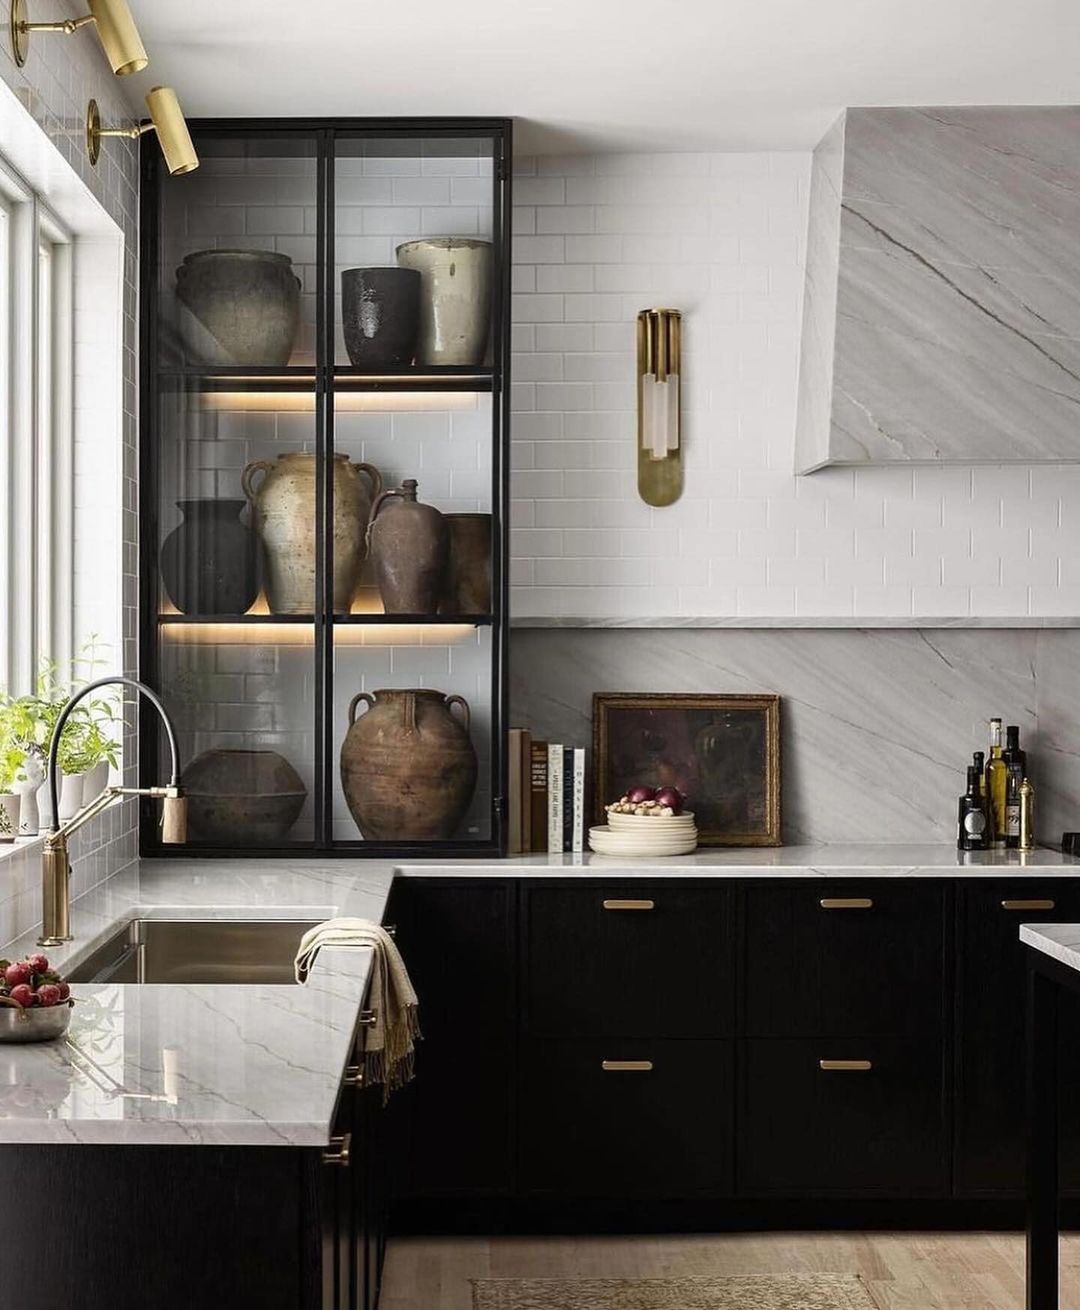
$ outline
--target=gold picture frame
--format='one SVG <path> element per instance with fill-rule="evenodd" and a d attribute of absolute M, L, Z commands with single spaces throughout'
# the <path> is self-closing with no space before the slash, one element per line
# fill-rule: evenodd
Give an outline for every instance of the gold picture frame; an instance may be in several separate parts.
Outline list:
<path fill-rule="evenodd" d="M 687 808 L 694 812 L 701 846 L 781 846 L 780 761 L 780 696 L 775 694 L 595 693 L 593 697 L 593 792 L 596 823 L 606 822 L 605 805 L 619 798 L 632 784 L 675 786 L 687 796 Z"/>

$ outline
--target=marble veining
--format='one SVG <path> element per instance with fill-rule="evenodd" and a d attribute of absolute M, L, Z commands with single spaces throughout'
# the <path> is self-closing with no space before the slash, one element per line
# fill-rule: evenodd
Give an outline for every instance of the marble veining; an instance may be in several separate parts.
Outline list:
<path fill-rule="evenodd" d="M 1080 924 L 1049 924 L 1041 923 L 1037 925 L 1022 925 L 1019 933 L 1021 942 L 1053 958 L 1070 968 L 1080 971 Z"/>

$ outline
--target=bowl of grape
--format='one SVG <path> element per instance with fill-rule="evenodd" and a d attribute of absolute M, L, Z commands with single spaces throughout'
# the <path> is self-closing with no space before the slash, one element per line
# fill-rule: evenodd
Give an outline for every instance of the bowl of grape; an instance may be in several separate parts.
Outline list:
<path fill-rule="evenodd" d="M 68 984 L 41 953 L 16 961 L 0 960 L 0 1043 L 21 1043 L 50 1041 L 61 1037 L 69 1026 L 73 1002 Z"/>

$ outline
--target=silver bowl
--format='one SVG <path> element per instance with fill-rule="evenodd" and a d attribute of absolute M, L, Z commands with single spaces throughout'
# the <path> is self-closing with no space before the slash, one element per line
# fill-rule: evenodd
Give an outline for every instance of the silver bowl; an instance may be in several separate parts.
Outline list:
<path fill-rule="evenodd" d="M 37 1007 L 23 1009 L 6 1005 L 0 1006 L 0 1043 L 29 1043 L 56 1040 L 66 1032 L 70 1023 L 72 1004 L 69 1000 L 47 1008 Z"/>

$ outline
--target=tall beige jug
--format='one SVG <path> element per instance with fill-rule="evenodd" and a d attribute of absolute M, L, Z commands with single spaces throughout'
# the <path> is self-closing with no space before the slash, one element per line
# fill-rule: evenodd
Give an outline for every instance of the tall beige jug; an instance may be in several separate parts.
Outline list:
<path fill-rule="evenodd" d="M 266 567 L 265 587 L 269 608 L 275 614 L 311 614 L 316 607 L 316 456 L 302 452 L 290 452 L 271 460 L 258 460 L 246 465 L 240 482 L 253 507 L 253 523 L 263 543 Z M 335 454 L 333 461 L 334 516 L 333 533 L 333 606 L 335 613 L 349 612 L 365 553 L 365 536 L 372 503 L 382 490 L 382 476 L 371 463 L 351 463 L 346 454 Z M 255 478 L 260 472 L 265 474 L 256 487 Z"/>

